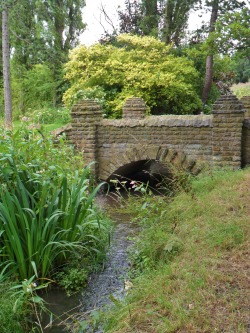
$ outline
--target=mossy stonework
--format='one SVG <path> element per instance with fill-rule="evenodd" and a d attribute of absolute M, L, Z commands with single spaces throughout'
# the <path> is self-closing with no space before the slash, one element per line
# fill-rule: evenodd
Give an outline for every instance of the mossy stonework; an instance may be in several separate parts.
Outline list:
<path fill-rule="evenodd" d="M 82 101 L 77 103 L 72 110 L 72 129 L 67 134 L 73 143 L 84 152 L 86 164 L 94 161 L 93 170 L 97 178 L 107 180 L 109 176 L 122 166 L 141 160 L 154 160 L 166 164 L 177 164 L 195 174 L 203 164 L 218 167 L 228 167 L 235 169 L 250 164 L 250 96 L 243 97 L 241 102 L 234 95 L 220 96 L 213 107 L 212 115 L 180 115 L 146 116 L 147 107 L 141 98 L 129 98 L 124 105 L 122 120 L 102 119 L 102 111 L 99 105 L 93 100 Z"/>

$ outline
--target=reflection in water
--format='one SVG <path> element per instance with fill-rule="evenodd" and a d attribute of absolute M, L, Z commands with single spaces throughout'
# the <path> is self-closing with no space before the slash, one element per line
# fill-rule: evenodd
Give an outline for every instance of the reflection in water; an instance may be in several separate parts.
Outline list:
<path fill-rule="evenodd" d="M 53 314 L 53 327 L 48 327 L 44 329 L 44 333 L 62 333 L 62 326 L 60 324 L 75 313 L 79 311 L 80 304 L 79 303 L 79 294 L 76 294 L 69 297 L 63 290 L 59 289 L 54 289 L 47 294 L 42 296 Z M 43 322 L 43 327 L 46 327 L 50 321 L 50 317 L 49 319 L 47 315 Z"/>
<path fill-rule="evenodd" d="M 62 290 L 52 290 L 46 298 L 46 302 L 50 304 L 50 308 L 52 312 L 59 316 L 66 312 L 70 311 L 69 315 L 74 312 L 80 313 L 79 317 L 83 319 L 85 314 L 89 313 L 93 310 L 97 310 L 111 305 L 112 303 L 111 299 L 121 299 L 124 295 L 125 291 L 124 287 L 124 283 L 127 279 L 127 275 L 129 268 L 129 263 L 127 250 L 132 241 L 128 240 L 129 236 L 133 236 L 136 231 L 135 226 L 129 221 L 130 219 L 129 215 L 115 212 L 108 208 L 117 205 L 115 199 L 110 196 L 99 196 L 97 199 L 98 206 L 105 209 L 115 224 L 115 228 L 110 248 L 104 268 L 101 272 L 95 273 L 90 276 L 88 286 L 82 293 L 69 298 Z M 55 326 L 44 331 L 47 333 L 61 333 L 63 328 Z M 103 331 L 100 329 L 94 333 L 100 333 Z M 92 332 L 94 331 L 90 328 L 88 332 Z M 64 316 L 63 320 L 68 316 Z"/>

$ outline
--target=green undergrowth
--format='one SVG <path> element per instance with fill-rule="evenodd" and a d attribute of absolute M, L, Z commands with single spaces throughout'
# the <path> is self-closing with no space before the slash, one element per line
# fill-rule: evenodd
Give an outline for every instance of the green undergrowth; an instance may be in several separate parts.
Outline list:
<path fill-rule="evenodd" d="M 13 315 L 24 310 L 36 317 L 34 321 L 39 332 L 41 331 L 40 314 L 44 307 L 43 299 L 39 297 L 40 289 L 46 288 L 50 285 L 63 287 L 70 293 L 85 286 L 88 273 L 103 262 L 109 239 L 110 223 L 103 213 L 98 210 L 95 204 L 95 197 L 101 185 L 95 186 L 91 176 L 90 167 L 84 166 L 84 155 L 77 153 L 62 137 L 55 143 L 52 137 L 41 130 L 33 130 L 23 127 L 17 130 L 8 131 L 0 127 L 0 293 L 0 297 L 6 297 L 8 291 L 10 300 L 14 299 L 15 303 L 8 315 L 7 307 L 9 303 L 4 304 L 0 301 L 0 313 L 6 313 L 6 320 L 11 321 L 13 326 L 18 326 L 18 318 Z M 11 290 L 4 290 L 7 284 L 15 285 Z M 9 332 L 20 332 L 11 328 Z"/>
<path fill-rule="evenodd" d="M 25 309 L 20 307 L 15 311 L 13 311 L 14 306 L 16 301 L 16 299 L 13 294 L 10 291 L 11 284 L 5 283 L 0 285 L 0 332 L 3 333 L 23 333 L 24 328 L 27 324 L 26 319 L 27 313 Z"/>
<path fill-rule="evenodd" d="M 129 198 L 128 206 L 142 230 L 139 234 L 131 251 L 132 264 L 131 275 L 131 281 L 132 287 L 123 301 L 116 301 L 114 308 L 109 314 L 105 314 L 105 332 L 127 333 L 210 332 L 232 332 L 247 333 L 247 327 L 249 299 L 247 301 L 249 268 L 247 261 L 247 255 L 249 251 L 250 169 L 235 171 L 216 171 L 204 174 L 191 181 L 190 190 L 177 193 L 175 197 L 170 199 L 162 196 L 145 196 L 141 198 Z"/>
<path fill-rule="evenodd" d="M 233 85 L 231 89 L 233 92 L 239 99 L 243 97 L 244 96 L 250 96 L 250 82 L 246 82 L 248 83 L 241 83 Z"/>

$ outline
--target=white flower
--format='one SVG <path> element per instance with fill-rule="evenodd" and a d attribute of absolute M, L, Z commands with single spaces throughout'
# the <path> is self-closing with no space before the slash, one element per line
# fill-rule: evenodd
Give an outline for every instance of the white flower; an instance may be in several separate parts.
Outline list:
<path fill-rule="evenodd" d="M 128 281 L 125 281 L 124 283 L 124 287 L 125 291 L 126 291 L 133 287 L 133 286 L 132 282 Z"/>

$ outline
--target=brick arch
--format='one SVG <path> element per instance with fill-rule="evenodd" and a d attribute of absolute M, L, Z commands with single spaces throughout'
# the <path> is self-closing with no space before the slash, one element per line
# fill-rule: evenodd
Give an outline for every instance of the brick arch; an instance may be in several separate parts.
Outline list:
<path fill-rule="evenodd" d="M 190 159 L 187 155 L 183 153 L 167 147 L 161 146 L 145 147 L 135 146 L 116 156 L 107 164 L 103 168 L 100 164 L 99 171 L 99 178 L 103 180 L 108 180 L 110 176 L 116 174 L 118 170 L 122 168 L 137 162 L 144 161 L 152 161 L 159 162 L 162 166 L 167 168 L 171 170 L 176 169 L 188 172 L 194 174 L 198 174 L 202 168 L 202 164 L 198 163 L 194 160 Z"/>

